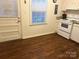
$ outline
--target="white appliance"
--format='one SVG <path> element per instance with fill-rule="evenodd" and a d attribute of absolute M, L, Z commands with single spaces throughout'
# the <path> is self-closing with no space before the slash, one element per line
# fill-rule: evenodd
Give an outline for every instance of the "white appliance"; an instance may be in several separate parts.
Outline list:
<path fill-rule="evenodd" d="M 73 25 L 73 27 L 71 35 L 71 39 L 79 43 L 79 23 L 77 23 Z M 78 20 L 78 22 L 79 22 L 79 21 Z"/>
<path fill-rule="evenodd" d="M 58 34 L 68 39 L 70 39 L 71 32 L 73 24 L 74 23 L 70 21 L 72 20 L 67 19 L 69 20 L 60 19 L 57 32 Z"/>

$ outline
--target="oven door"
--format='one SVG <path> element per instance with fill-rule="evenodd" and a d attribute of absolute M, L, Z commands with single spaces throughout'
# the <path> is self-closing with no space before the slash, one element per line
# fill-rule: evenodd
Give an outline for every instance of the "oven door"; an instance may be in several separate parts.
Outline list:
<path fill-rule="evenodd" d="M 64 31 L 68 33 L 71 33 L 72 24 L 70 23 L 66 23 L 62 22 L 59 24 L 59 28 L 57 29 Z"/>

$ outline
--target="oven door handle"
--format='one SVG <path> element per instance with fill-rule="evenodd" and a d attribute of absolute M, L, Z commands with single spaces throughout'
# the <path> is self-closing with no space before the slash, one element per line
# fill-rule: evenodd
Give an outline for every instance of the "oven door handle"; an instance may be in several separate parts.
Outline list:
<path fill-rule="evenodd" d="M 73 24 L 69 24 L 67 25 L 71 25 Z"/>

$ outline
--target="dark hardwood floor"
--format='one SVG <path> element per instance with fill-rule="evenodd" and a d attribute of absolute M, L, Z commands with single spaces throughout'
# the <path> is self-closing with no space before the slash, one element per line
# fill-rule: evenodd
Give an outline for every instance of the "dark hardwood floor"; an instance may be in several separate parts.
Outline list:
<path fill-rule="evenodd" d="M 66 39 L 56 34 L 51 34 L 49 35 L 41 36 L 33 38 L 31 38 L 23 40 L 17 40 L 6 42 L 0 43 L 0 59 L 79 59 L 79 45 L 75 43 L 70 40 L 66 40 Z"/>

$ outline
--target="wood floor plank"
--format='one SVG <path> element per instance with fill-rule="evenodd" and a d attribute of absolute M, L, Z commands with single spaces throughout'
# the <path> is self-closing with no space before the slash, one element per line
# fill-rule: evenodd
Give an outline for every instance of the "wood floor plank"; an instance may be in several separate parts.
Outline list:
<path fill-rule="evenodd" d="M 11 41 L 0 43 L 0 59 L 79 59 L 79 45 L 70 40 L 68 40 L 62 37 L 57 34 L 48 34 L 50 35 L 46 35 L 32 38 L 21 40 L 17 40 Z"/>

